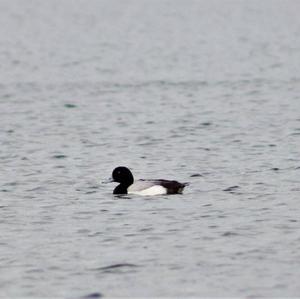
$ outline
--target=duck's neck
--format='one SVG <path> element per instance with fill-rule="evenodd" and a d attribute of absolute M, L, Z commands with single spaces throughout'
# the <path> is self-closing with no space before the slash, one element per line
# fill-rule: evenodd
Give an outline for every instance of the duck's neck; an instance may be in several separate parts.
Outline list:
<path fill-rule="evenodd" d="M 120 184 L 114 189 L 113 194 L 125 194 L 129 193 L 127 191 L 127 187 L 128 189 L 129 185 L 128 186 L 124 184 Z"/>
<path fill-rule="evenodd" d="M 131 173 L 129 173 L 131 174 L 127 176 L 125 180 L 121 180 L 123 181 L 114 189 L 113 194 L 128 194 L 128 190 L 127 192 L 128 187 L 134 183 L 134 179 Z"/>

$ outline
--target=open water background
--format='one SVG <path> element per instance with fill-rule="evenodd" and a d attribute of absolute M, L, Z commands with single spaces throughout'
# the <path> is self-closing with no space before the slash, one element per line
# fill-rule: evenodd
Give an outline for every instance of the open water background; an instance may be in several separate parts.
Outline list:
<path fill-rule="evenodd" d="M 74 1 L 70 0 L 0 0 L 0 280 L 0 296 L 4 298 L 39 297 L 77 298 L 91 294 L 108 296 L 148 297 L 227 296 L 251 297 L 268 296 L 300 297 L 300 158 L 300 0 L 224 0 L 187 0 Z M 101 184 L 118 164 L 130 167 L 137 178 L 167 178 L 190 182 L 183 195 L 147 197 L 129 196 L 119 198 L 111 195 L 114 185 Z"/>

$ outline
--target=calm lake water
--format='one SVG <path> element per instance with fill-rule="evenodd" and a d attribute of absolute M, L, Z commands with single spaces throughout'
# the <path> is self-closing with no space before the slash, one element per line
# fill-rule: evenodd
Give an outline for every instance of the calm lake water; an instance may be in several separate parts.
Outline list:
<path fill-rule="evenodd" d="M 0 272 L 0 296 L 4 298 L 41 297 L 64 298 L 101 297 L 186 297 L 190 296 L 287 297 L 300 296 L 300 67 L 300 0 L 258 0 L 195 1 L 171 0 L 88 1 L 58 0 L 0 0 Z M 101 184 L 119 164 L 130 167 L 137 178 L 167 178 L 190 182 L 183 195 L 147 197 L 132 196 L 114 197 L 112 193 L 115 184 Z"/>

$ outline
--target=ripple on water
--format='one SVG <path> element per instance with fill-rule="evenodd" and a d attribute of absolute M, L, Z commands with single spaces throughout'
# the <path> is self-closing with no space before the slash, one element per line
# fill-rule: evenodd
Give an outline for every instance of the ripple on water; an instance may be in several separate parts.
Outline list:
<path fill-rule="evenodd" d="M 103 296 L 103 294 L 98 292 L 94 292 L 96 293 L 91 293 L 87 295 L 83 295 L 85 296 L 78 298 L 81 299 L 89 299 L 102 298 Z"/>
<path fill-rule="evenodd" d="M 136 268 L 141 267 L 140 265 L 129 263 L 120 263 L 118 264 L 114 264 L 106 266 L 100 267 L 93 270 L 106 273 L 124 273 L 131 272 Z"/>

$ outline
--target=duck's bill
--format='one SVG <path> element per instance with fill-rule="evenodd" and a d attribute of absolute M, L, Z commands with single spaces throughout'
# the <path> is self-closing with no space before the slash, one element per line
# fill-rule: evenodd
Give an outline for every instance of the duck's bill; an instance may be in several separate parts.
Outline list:
<path fill-rule="evenodd" d="M 114 182 L 113 178 L 109 178 L 103 181 L 101 182 L 104 184 L 110 183 Z"/>

